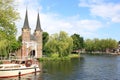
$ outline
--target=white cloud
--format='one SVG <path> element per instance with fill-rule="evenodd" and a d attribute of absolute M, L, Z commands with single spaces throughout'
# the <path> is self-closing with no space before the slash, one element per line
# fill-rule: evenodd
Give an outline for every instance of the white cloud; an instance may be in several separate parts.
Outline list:
<path fill-rule="evenodd" d="M 77 33 L 83 34 L 85 32 L 94 32 L 101 28 L 102 27 L 102 23 L 98 21 L 94 20 L 89 20 L 85 19 L 87 20 L 82 20 L 78 19 L 78 17 L 75 18 L 75 17 L 76 16 L 69 18 L 60 19 L 58 15 L 57 17 L 56 14 L 44 14 L 42 13 L 40 14 L 41 18 L 40 16 L 41 19 L 41 23 L 43 30 L 49 32 L 50 34 L 57 33 L 62 30 L 63 31 L 65 31 L 70 34 Z"/>
<path fill-rule="evenodd" d="M 84 7 L 91 7 L 89 6 L 94 5 L 103 4 L 104 0 L 80 0 L 79 6 Z"/>
<path fill-rule="evenodd" d="M 19 1 L 19 5 L 18 9 L 20 13 L 21 21 L 20 19 L 17 23 L 18 31 L 18 35 L 22 34 L 21 33 L 21 29 L 23 26 L 25 15 L 26 9 L 26 5 L 24 4 L 28 4 L 28 12 L 29 24 L 32 32 L 32 34 L 36 26 L 37 15 L 38 11 L 37 8 L 41 8 L 39 9 L 41 24 L 41 28 L 42 26 L 43 31 L 47 31 L 50 34 L 57 33 L 62 30 L 63 31 L 64 31 L 70 34 L 70 35 L 75 33 L 82 34 L 82 36 L 87 37 L 89 36 L 90 38 L 91 34 L 93 38 L 96 35 L 92 35 L 95 34 L 96 31 L 102 27 L 102 23 L 98 21 L 94 20 L 90 20 L 86 19 L 82 20 L 78 17 L 81 17 L 78 15 L 67 17 L 61 18 L 60 14 L 50 13 L 51 12 L 47 13 L 43 13 L 42 10 L 42 6 L 38 5 L 41 4 L 37 1 L 39 0 L 28 0 L 28 2 L 27 2 L 24 0 L 17 0 Z"/>
<path fill-rule="evenodd" d="M 88 31 L 95 31 L 102 27 L 102 23 L 98 22 L 100 21 L 92 20 L 79 20 L 81 21 L 76 21 L 76 23 L 75 24 L 80 27 L 80 28 L 85 30 Z"/>
<path fill-rule="evenodd" d="M 120 14 L 119 16 L 120 12 L 120 4 L 119 3 L 117 4 L 110 2 L 105 2 L 104 0 L 100 1 L 102 0 L 97 1 L 99 0 L 80 0 L 79 6 L 82 7 L 88 7 L 92 15 L 97 16 L 99 16 L 105 19 L 109 19 L 113 22 L 120 22 Z"/>
<path fill-rule="evenodd" d="M 112 4 L 109 4 L 105 5 L 97 5 L 92 7 L 91 10 L 91 14 L 98 16 L 100 16 L 104 18 L 108 18 L 111 19 L 112 22 L 120 22 L 120 14 L 119 16 L 120 12 L 120 4 L 116 5 L 118 4 L 114 5 Z"/>

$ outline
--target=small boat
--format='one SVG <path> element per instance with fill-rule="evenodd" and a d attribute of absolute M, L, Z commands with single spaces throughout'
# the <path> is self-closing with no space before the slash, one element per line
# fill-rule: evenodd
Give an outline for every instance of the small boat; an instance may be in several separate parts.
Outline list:
<path fill-rule="evenodd" d="M 4 78 L 17 77 L 18 75 L 18 77 L 28 74 L 34 73 L 37 74 L 35 73 L 40 72 L 40 70 L 38 64 L 36 64 L 34 63 L 33 65 L 32 60 L 29 60 L 25 61 L 23 63 L 23 61 L 20 63 L 19 64 L 17 63 L 3 64 L 0 65 L 0 78 Z"/>

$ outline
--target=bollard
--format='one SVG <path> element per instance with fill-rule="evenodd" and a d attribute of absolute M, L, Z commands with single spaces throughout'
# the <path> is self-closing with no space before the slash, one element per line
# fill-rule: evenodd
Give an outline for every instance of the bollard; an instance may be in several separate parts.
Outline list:
<path fill-rule="evenodd" d="M 35 76 L 36 74 L 36 66 L 35 68 Z"/>
<path fill-rule="evenodd" d="M 18 75 L 19 73 L 19 80 L 21 77 L 21 72 L 19 71 Z"/>

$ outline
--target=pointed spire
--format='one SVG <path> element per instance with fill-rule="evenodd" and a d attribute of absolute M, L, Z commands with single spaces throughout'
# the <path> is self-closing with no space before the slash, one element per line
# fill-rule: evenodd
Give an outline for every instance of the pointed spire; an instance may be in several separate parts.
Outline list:
<path fill-rule="evenodd" d="M 28 19 L 28 15 L 27 10 L 26 8 L 26 13 L 24 22 L 23 29 L 30 29 Z"/>
<path fill-rule="evenodd" d="M 42 31 L 40 21 L 39 17 L 39 13 L 38 12 L 37 21 L 36 27 L 35 31 Z"/>

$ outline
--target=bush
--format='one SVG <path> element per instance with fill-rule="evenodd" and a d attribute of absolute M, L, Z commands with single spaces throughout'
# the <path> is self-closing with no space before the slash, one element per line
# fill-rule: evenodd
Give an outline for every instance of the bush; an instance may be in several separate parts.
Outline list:
<path fill-rule="evenodd" d="M 71 60 L 71 58 L 77 58 L 81 56 L 77 54 L 70 54 L 69 56 L 63 57 L 59 57 L 59 55 L 57 54 L 52 54 L 51 57 L 47 57 L 39 58 L 40 63 L 41 62 L 46 61 L 60 61 Z"/>
<path fill-rule="evenodd" d="M 55 53 L 50 55 L 52 56 L 50 57 L 54 58 L 58 58 L 59 56 L 59 54 Z"/>

